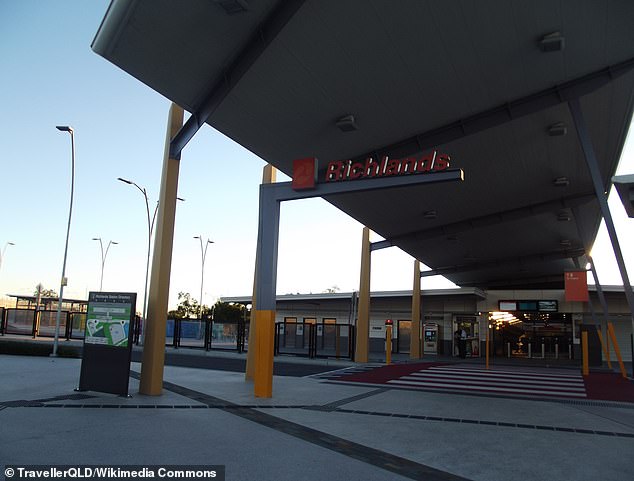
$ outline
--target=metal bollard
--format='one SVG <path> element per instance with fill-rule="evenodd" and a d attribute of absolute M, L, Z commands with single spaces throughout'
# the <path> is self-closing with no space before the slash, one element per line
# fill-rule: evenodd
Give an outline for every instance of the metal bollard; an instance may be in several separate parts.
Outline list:
<path fill-rule="evenodd" d="M 545 359 L 545 345 L 546 344 L 542 343 L 541 348 L 541 358 L 544 359 Z"/>
<path fill-rule="evenodd" d="M 528 358 L 532 358 L 532 344 L 533 343 L 529 342 L 528 347 Z"/>
<path fill-rule="evenodd" d="M 507 357 L 510 358 L 511 356 L 511 343 L 509 342 L 507 342 Z"/>
<path fill-rule="evenodd" d="M 573 359 L 572 358 L 572 345 L 570 344 L 569 343 L 568 348 L 569 360 Z"/>
<path fill-rule="evenodd" d="M 555 359 L 558 359 L 559 355 L 559 347 L 558 343 L 556 344 L 555 345 Z"/>

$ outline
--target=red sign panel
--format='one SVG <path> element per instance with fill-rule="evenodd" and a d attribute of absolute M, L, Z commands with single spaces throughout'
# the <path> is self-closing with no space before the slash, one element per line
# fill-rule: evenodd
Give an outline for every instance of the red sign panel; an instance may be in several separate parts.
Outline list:
<path fill-rule="evenodd" d="M 587 302 L 589 298 L 588 294 L 587 279 L 587 272 L 584 270 L 580 270 L 576 271 L 569 271 L 565 272 L 565 301 L 574 301 Z"/>
<path fill-rule="evenodd" d="M 316 173 L 317 159 L 313 157 L 310 158 L 298 159 L 293 160 L 293 168 L 292 189 L 297 190 L 311 189 L 315 188 Z"/>

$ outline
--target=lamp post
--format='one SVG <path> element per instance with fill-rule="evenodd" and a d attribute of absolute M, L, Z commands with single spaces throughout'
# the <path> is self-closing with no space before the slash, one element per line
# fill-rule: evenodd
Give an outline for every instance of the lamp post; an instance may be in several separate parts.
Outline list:
<path fill-rule="evenodd" d="M 2 263 L 5 256 L 5 253 L 8 246 L 11 245 L 11 246 L 16 245 L 12 242 L 6 242 L 4 246 L 3 247 L 2 251 L 0 251 L 0 268 L 2 267 Z"/>
<path fill-rule="evenodd" d="M 116 245 L 119 243 L 117 242 L 109 240 L 105 253 L 104 252 L 102 240 L 101 238 L 92 238 L 92 240 L 97 241 L 99 241 L 101 252 L 101 270 L 100 285 L 100 289 L 98 290 L 102 291 L 103 280 L 103 276 L 105 264 L 110 245 Z"/>
<path fill-rule="evenodd" d="M 71 222 L 74 190 L 75 162 L 74 130 L 69 126 L 55 126 L 60 131 L 70 133 L 71 145 L 71 179 L 70 202 L 67 230 L 63 263 L 57 313 L 56 317 L 55 332 L 52 356 L 57 356 L 58 345 L 59 341 L 59 333 L 63 293 L 64 286 L 67 285 L 67 280 L 65 276 L 65 271 L 67 258 L 68 246 Z"/>
<path fill-rule="evenodd" d="M 146 270 L 144 290 L 143 313 L 142 311 L 144 323 L 147 315 L 147 296 L 149 273 L 149 268 L 151 249 L 151 242 L 153 231 L 155 221 L 159 205 L 158 200 L 151 217 L 148 198 L 146 189 L 132 181 L 119 177 L 117 180 L 136 187 L 144 196 L 146 208 L 148 228 L 147 253 Z M 144 337 L 145 329 L 143 329 L 141 343 L 144 344 Z M 185 199 L 177 197 L 177 200 L 184 201 Z"/>
<path fill-rule="evenodd" d="M 199 314 L 199 318 L 202 318 L 202 306 L 203 294 L 204 272 L 204 267 L 207 251 L 208 245 L 214 243 L 214 242 L 208 239 L 204 245 L 204 250 L 203 247 L 203 241 L 201 236 L 194 236 L 194 239 L 199 239 L 200 243 L 201 253 L 201 287 L 200 291 Z"/>

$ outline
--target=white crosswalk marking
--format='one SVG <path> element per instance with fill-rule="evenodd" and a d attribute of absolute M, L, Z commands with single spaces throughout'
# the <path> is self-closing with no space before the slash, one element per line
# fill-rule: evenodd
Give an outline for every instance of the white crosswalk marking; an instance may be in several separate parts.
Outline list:
<path fill-rule="evenodd" d="M 454 365 L 450 366 L 435 366 L 415 372 L 386 382 L 390 385 L 413 389 L 434 389 L 477 393 L 475 392 L 502 394 L 586 398 L 586 392 L 583 377 L 576 373 L 556 373 L 522 370 L 488 369 Z"/>

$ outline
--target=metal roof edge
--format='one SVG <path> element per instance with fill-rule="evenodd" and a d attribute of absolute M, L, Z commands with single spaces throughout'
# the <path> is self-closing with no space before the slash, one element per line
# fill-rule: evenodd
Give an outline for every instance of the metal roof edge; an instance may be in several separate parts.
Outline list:
<path fill-rule="evenodd" d="M 138 0 L 111 0 L 107 10 L 91 44 L 92 50 L 100 56 L 105 57 L 110 54 L 117 42 L 119 37 L 126 26 L 130 17 L 138 4 Z"/>
<path fill-rule="evenodd" d="M 296 301 L 321 299 L 325 300 L 342 299 L 348 299 L 352 296 L 353 292 L 346 292 L 327 293 L 291 294 L 276 295 L 276 301 Z M 433 289 L 421 290 L 421 296 L 453 296 L 474 295 L 483 299 L 486 299 L 486 293 L 479 288 L 469 287 L 461 288 Z M 412 290 L 399 290 L 397 291 L 375 291 L 371 292 L 371 298 L 412 297 Z M 246 302 L 250 303 L 252 300 L 252 296 L 223 296 L 218 299 L 223 302 L 235 302 L 242 303 Z"/>

